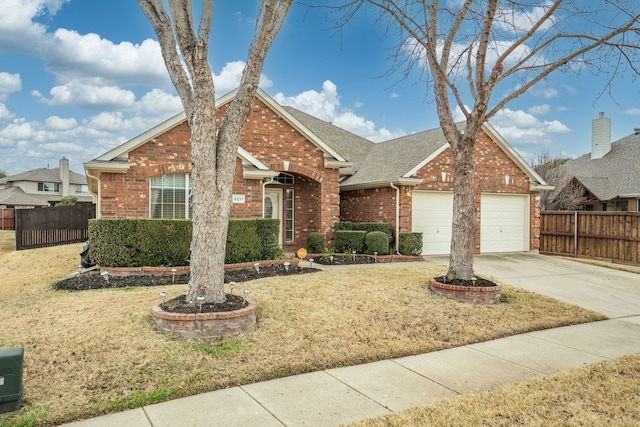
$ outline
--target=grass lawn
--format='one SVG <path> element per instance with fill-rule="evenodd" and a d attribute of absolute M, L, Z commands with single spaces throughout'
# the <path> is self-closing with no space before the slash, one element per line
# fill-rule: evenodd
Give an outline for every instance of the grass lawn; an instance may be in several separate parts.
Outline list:
<path fill-rule="evenodd" d="M 50 284 L 76 270 L 82 245 L 73 245 L 24 251 L 0 250 L 0 294 L 3 302 L 0 306 L 0 347 L 25 347 L 23 407 L 13 415 L 0 415 L 0 426 L 29 425 L 52 425 L 231 386 L 323 369 L 433 351 L 535 330 L 603 319 L 602 315 L 506 285 L 504 289 L 505 302 L 492 306 L 477 306 L 455 302 L 431 294 L 427 288 L 428 279 L 445 271 L 445 267 L 426 264 L 364 266 L 285 278 L 266 278 L 243 284 L 258 305 L 258 325 L 239 337 L 222 342 L 183 340 L 157 333 L 149 310 L 160 300 L 159 292 L 165 289 L 171 297 L 185 293 L 185 284 L 154 288 L 131 288 L 70 293 L 53 291 Z"/>

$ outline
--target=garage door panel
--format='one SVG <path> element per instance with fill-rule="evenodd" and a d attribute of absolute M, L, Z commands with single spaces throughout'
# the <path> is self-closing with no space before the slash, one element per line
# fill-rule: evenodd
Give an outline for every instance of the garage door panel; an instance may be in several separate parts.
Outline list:
<path fill-rule="evenodd" d="M 449 254 L 450 249 L 452 218 L 453 196 L 452 192 L 426 192 L 414 191 L 412 197 L 412 217 L 413 231 L 423 233 L 423 255 Z"/>
<path fill-rule="evenodd" d="M 529 225 L 528 208 L 528 195 L 510 195 L 482 194 L 481 199 L 481 214 L 480 218 L 481 246 L 481 253 L 500 252 L 515 252 L 528 250 L 528 229 Z"/>

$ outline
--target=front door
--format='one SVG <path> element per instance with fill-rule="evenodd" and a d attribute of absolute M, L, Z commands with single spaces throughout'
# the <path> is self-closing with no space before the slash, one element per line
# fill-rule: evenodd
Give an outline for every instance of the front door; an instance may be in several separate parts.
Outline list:
<path fill-rule="evenodd" d="M 263 206 L 264 214 L 264 218 L 271 218 L 280 220 L 279 235 L 279 244 L 283 245 L 282 244 L 282 189 L 265 189 L 265 193 Z"/>

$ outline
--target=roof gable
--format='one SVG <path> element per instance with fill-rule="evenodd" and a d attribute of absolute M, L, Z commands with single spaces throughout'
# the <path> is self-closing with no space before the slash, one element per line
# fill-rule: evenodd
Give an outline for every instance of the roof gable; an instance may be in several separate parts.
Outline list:
<path fill-rule="evenodd" d="M 590 192 L 600 200 L 605 201 L 619 198 L 640 197 L 640 134 L 634 133 L 612 143 L 610 152 L 598 159 L 592 159 L 589 153 L 568 162 L 565 165 L 570 176 L 574 177 Z"/>

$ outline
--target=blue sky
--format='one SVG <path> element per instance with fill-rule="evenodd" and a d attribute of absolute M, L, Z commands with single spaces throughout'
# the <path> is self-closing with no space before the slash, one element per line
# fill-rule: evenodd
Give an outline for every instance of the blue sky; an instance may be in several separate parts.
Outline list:
<path fill-rule="evenodd" d="M 167 76 L 151 26 L 133 0 L 0 0 L 0 169 L 11 174 L 42 167 L 57 167 L 60 157 L 70 158 L 72 171 L 84 173 L 83 164 L 181 111 L 181 104 Z M 340 35 L 330 28 L 323 11 L 306 9 L 297 3 L 292 9 L 270 52 L 263 71 L 262 88 L 278 101 L 294 106 L 377 142 L 439 126 L 435 108 L 416 72 L 406 79 L 399 73 L 384 77 L 391 64 L 386 56 L 397 41 L 385 36 L 383 29 L 372 26 L 374 16 L 358 16 Z M 576 79 L 558 74 L 508 105 L 491 122 L 509 142 L 525 156 L 534 155 L 544 149 L 556 156 L 576 156 L 590 151 L 591 121 L 603 110 L 612 120 L 612 139 L 616 140 L 633 132 L 634 127 L 640 127 L 640 83 L 629 75 L 618 76 L 615 88 L 616 102 L 606 95 L 594 104 L 608 76 L 583 75 Z M 254 30 L 257 1 L 217 0 L 215 4 L 210 58 L 219 97 L 236 87 Z"/>

